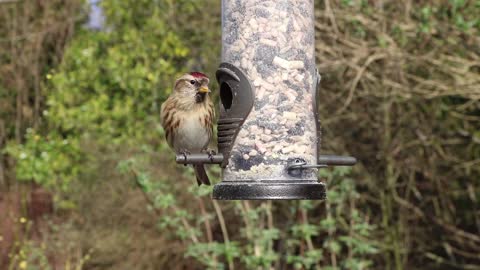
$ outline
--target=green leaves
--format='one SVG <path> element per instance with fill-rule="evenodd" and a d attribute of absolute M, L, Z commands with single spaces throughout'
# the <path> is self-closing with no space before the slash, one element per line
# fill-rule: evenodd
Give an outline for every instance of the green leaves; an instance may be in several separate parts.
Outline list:
<path fill-rule="evenodd" d="M 316 225 L 308 224 L 297 224 L 299 225 L 294 225 L 291 230 L 292 230 L 293 236 L 299 238 L 310 238 L 310 237 L 318 235 L 318 228 Z"/>
<path fill-rule="evenodd" d="M 294 269 L 310 269 L 317 263 L 322 260 L 322 255 L 323 255 L 321 250 L 310 250 L 305 253 L 304 256 L 293 255 L 289 255 L 287 258 L 288 263 L 293 265 Z"/>
<path fill-rule="evenodd" d="M 51 73 L 48 88 L 49 94 L 47 102 L 49 106 L 47 119 L 51 125 L 65 132 L 81 137 L 94 139 L 103 144 L 114 145 L 131 142 L 136 142 L 158 135 L 148 132 L 157 121 L 160 104 L 169 93 L 176 75 L 183 70 L 189 51 L 180 38 L 169 26 L 167 16 L 161 8 L 163 1 L 158 2 L 146 1 L 102 1 L 109 25 L 113 29 L 103 32 L 94 32 L 86 31 L 79 33 L 67 50 L 59 71 Z"/>
<path fill-rule="evenodd" d="M 70 182 L 74 180 L 81 170 L 81 166 L 78 165 L 84 158 L 80 150 L 78 141 L 74 138 L 63 138 L 55 133 L 48 136 L 41 136 L 30 128 L 27 132 L 24 144 L 9 143 L 4 151 L 16 159 L 16 176 L 19 181 L 31 181 L 53 190 L 62 191 L 66 191 L 69 187 Z"/>
<path fill-rule="evenodd" d="M 206 269 L 226 269 L 226 265 L 221 261 L 228 261 L 227 257 L 228 258 L 237 258 L 242 254 L 236 242 L 231 242 L 227 245 L 224 243 L 214 242 L 209 243 L 200 243 L 189 245 L 186 254 L 185 252 L 185 257 L 192 257 L 202 262 L 203 265 L 205 265 Z M 219 262 L 210 258 L 215 257 L 224 258 Z M 212 257 L 205 256 L 206 253 Z"/>
<path fill-rule="evenodd" d="M 104 153 L 127 146 L 136 146 L 149 143 L 162 135 L 158 128 L 158 115 L 160 104 L 167 96 L 172 86 L 175 75 L 181 71 L 189 51 L 176 33 L 168 29 L 168 21 L 157 2 L 147 1 L 121 1 L 102 1 L 111 28 L 105 32 L 79 31 L 66 50 L 61 65 L 55 70 L 50 70 L 46 76 L 45 92 L 47 108 L 43 113 L 47 129 L 28 132 L 25 144 L 19 145 L 11 143 L 5 151 L 17 160 L 17 178 L 22 181 L 32 181 L 48 187 L 63 190 L 68 189 L 69 183 L 77 179 L 81 170 L 89 171 L 86 161 L 91 149 L 79 147 L 85 145 Z M 148 175 L 140 174 L 138 182 L 146 192 L 150 192 Z M 148 16 L 142 17 L 134 12 L 148 12 Z M 98 158 L 90 156 L 92 161 Z M 169 202 L 158 202 L 163 205 Z M 146 8 L 142 11 L 136 8 Z"/>
<path fill-rule="evenodd" d="M 421 8 L 418 15 L 419 19 L 418 28 L 421 33 L 433 33 L 435 28 L 436 31 L 445 31 L 439 27 L 454 27 L 463 32 L 477 31 L 480 30 L 480 20 L 478 17 L 480 10 L 480 5 L 469 1 L 461 0 L 450 0 L 445 4 L 427 5 Z"/>

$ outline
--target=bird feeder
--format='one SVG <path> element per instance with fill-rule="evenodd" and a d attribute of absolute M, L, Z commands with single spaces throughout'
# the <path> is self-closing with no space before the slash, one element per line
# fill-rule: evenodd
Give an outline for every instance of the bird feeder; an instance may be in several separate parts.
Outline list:
<path fill-rule="evenodd" d="M 255 0 L 222 0 L 222 61 L 216 75 L 220 88 L 220 102 L 218 126 L 218 146 L 219 154 L 211 156 L 200 154 L 186 156 L 177 156 L 177 163 L 219 163 L 222 168 L 222 182 L 215 185 L 212 198 L 229 200 L 242 199 L 325 199 L 325 184 L 318 180 L 318 169 L 331 165 L 352 165 L 357 161 L 352 157 L 319 155 L 320 141 L 319 125 L 317 111 L 317 94 L 320 78 L 315 66 L 314 12 L 313 0 L 279 0 L 275 1 Z"/>

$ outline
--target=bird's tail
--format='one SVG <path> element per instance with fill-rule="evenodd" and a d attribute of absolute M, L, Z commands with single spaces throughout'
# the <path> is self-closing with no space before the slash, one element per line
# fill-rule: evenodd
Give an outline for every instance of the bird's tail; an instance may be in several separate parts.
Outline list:
<path fill-rule="evenodd" d="M 200 186 L 201 184 L 210 185 L 210 182 L 208 176 L 206 172 L 203 164 L 195 164 L 193 166 L 195 173 L 198 185 Z"/>

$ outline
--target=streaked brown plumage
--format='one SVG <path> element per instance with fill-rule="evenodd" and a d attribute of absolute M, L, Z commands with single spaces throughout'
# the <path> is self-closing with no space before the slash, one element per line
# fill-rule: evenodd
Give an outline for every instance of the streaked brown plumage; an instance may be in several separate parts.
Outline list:
<path fill-rule="evenodd" d="M 213 104 L 209 96 L 209 91 L 208 86 L 209 80 L 207 76 L 202 73 L 196 72 L 192 72 L 183 75 L 176 80 L 172 94 L 169 97 L 162 105 L 161 110 L 161 123 L 165 131 L 167 141 L 169 145 L 177 154 L 184 153 L 200 153 L 206 150 L 213 134 L 214 109 Z M 203 164 L 194 166 L 198 185 L 204 184 L 211 185 L 206 173 Z"/>

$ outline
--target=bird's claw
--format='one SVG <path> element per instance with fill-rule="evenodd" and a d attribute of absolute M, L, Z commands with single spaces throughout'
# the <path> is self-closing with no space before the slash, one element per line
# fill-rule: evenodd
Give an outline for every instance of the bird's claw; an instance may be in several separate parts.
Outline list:
<path fill-rule="evenodd" d="M 205 152 L 208 154 L 208 158 L 209 158 L 211 162 L 213 162 L 214 156 L 216 153 L 216 151 L 212 149 L 210 149 Z"/>
<path fill-rule="evenodd" d="M 185 150 L 181 150 L 180 153 L 181 154 L 184 156 L 184 160 L 187 161 L 187 156 L 191 154 L 189 151 Z M 185 166 L 187 166 L 186 162 L 184 165 Z"/>

